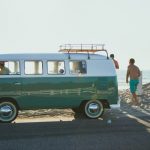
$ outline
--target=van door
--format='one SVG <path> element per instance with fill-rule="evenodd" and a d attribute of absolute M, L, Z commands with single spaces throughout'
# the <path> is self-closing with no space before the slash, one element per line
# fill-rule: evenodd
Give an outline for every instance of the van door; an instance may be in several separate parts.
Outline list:
<path fill-rule="evenodd" d="M 13 99 L 17 100 L 21 94 L 21 79 L 20 77 L 16 77 L 12 76 L 14 77 L 7 75 L 3 76 L 0 76 L 0 98 L 6 97 L 11 98 L 15 98 Z"/>
<path fill-rule="evenodd" d="M 1 99 L 3 97 L 13 98 L 17 100 L 18 96 L 22 95 L 21 94 L 21 79 L 20 66 L 19 61 L 0 61 L 0 95 Z"/>
<path fill-rule="evenodd" d="M 21 105 L 21 109 L 33 109 L 44 108 L 43 106 L 42 108 L 44 101 L 45 103 L 44 96 L 45 95 L 42 89 L 44 87 L 43 80 L 43 61 L 39 60 L 25 60 L 24 63 L 24 74 L 22 78 L 22 95 L 20 101 Z"/>

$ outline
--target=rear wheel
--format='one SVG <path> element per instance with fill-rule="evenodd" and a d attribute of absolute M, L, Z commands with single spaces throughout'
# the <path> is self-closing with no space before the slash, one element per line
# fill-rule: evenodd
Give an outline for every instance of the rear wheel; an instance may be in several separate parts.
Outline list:
<path fill-rule="evenodd" d="M 16 118 L 18 114 L 18 110 L 15 104 L 9 101 L 4 101 L 0 103 L 0 122 L 7 123 L 12 122 Z"/>
<path fill-rule="evenodd" d="M 98 118 L 101 116 L 102 116 L 103 112 L 104 112 L 104 108 L 102 102 L 101 102 L 97 100 L 91 100 L 89 101 L 85 104 L 84 110 L 86 115 L 86 116 L 93 119 Z"/>

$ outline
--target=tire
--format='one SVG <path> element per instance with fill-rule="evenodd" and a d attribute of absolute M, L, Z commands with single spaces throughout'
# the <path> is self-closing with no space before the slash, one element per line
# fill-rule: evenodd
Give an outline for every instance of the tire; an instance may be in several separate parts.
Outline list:
<path fill-rule="evenodd" d="M 18 110 L 15 104 L 9 101 L 4 101 L 0 103 L 0 122 L 5 123 L 9 123 L 16 119 L 16 118 L 18 115 Z"/>
<path fill-rule="evenodd" d="M 94 119 L 98 118 L 103 115 L 104 109 L 102 102 L 97 100 L 92 100 L 88 101 L 85 105 L 84 109 L 85 113 L 88 118 Z"/>

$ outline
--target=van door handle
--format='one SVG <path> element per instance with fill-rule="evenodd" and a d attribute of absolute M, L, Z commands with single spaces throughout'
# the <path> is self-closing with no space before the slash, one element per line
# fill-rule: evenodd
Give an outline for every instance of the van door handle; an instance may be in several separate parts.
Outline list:
<path fill-rule="evenodd" d="M 20 82 L 16 82 L 16 83 L 13 84 L 15 85 L 21 85 L 21 83 Z"/>

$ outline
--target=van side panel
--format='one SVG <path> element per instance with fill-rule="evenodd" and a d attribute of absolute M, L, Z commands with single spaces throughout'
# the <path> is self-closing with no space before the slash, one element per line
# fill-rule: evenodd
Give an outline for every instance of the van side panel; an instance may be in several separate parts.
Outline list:
<path fill-rule="evenodd" d="M 52 108 L 61 108 L 78 107 L 82 101 L 86 100 L 97 99 L 106 99 L 108 100 L 110 104 L 116 104 L 118 100 L 116 98 L 118 94 L 117 83 L 116 77 L 58 77 L 39 77 L 41 78 L 37 77 L 31 78 L 33 77 L 29 78 L 23 78 L 22 81 L 22 92 L 21 96 L 15 96 L 15 97 L 12 95 L 17 101 L 20 107 L 20 109 L 31 109 Z"/>
<path fill-rule="evenodd" d="M 0 77 L 0 102 L 4 98 L 11 98 L 16 100 L 21 110 L 25 109 L 60 108 L 65 108 L 78 107 L 82 101 L 87 100 L 94 100 L 96 99 L 101 100 L 105 99 L 108 100 L 109 104 L 117 104 L 118 100 L 118 89 L 116 72 L 113 64 L 112 60 L 106 58 L 102 56 L 94 54 L 90 54 L 90 59 L 88 59 L 88 55 L 84 54 L 71 54 L 68 60 L 68 54 L 25 54 L 27 55 L 21 54 L 11 54 L 9 55 L 0 55 L 5 60 L 9 60 L 10 58 L 13 60 L 21 60 L 21 75 L 5 75 Z M 25 75 L 24 70 L 24 60 L 43 60 L 43 75 Z M 64 75 L 47 75 L 47 68 L 46 64 L 47 60 L 65 60 L 66 71 Z M 81 74 L 74 75 L 69 72 L 69 60 L 86 60 L 87 66 L 87 74 Z"/>
<path fill-rule="evenodd" d="M 21 95 L 22 91 L 21 90 L 22 79 L 19 77 L 10 77 L 12 78 L 8 77 L 0 77 L 0 99 L 7 97 L 12 98 L 18 99 Z"/>

